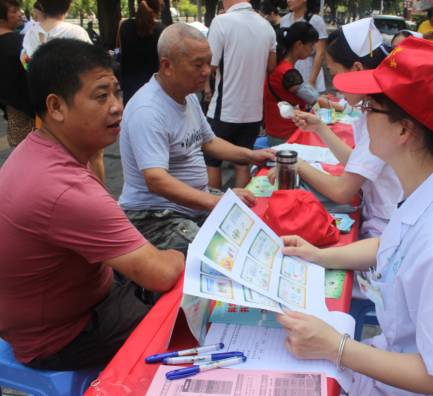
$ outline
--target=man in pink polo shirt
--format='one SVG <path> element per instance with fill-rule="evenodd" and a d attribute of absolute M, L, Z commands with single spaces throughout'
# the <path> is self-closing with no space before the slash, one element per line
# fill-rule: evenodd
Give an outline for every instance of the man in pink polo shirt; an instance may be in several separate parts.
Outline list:
<path fill-rule="evenodd" d="M 97 151 L 114 142 L 118 137 L 123 109 L 119 84 L 113 73 L 110 57 L 103 51 L 87 43 L 66 39 L 56 39 L 43 46 L 34 54 L 29 71 L 29 85 L 33 104 L 36 112 L 42 120 L 42 127 L 32 132 L 15 150 L 0 171 L 0 336 L 11 344 L 18 360 L 34 368 L 70 370 L 104 364 L 108 362 L 150 308 L 137 297 L 137 285 L 147 290 L 163 292 L 170 289 L 183 271 L 184 255 L 174 250 L 160 251 L 146 241 L 131 224 L 117 204 L 90 169 L 88 161 Z"/>

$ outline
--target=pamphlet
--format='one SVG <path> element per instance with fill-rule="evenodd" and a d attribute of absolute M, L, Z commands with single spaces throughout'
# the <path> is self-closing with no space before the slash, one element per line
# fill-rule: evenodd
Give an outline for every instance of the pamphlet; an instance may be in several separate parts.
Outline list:
<path fill-rule="evenodd" d="M 273 310 L 281 313 L 281 305 L 296 310 L 321 316 L 326 310 L 324 284 L 324 268 L 296 257 L 284 256 L 282 252 L 283 241 L 229 189 L 204 223 L 189 249 L 187 260 L 184 293 L 203 297 L 203 293 L 209 298 L 239 305 Z"/>

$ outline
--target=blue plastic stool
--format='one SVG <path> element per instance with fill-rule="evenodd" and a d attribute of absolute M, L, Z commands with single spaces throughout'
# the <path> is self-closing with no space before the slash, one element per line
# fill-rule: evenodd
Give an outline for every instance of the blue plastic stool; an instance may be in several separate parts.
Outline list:
<path fill-rule="evenodd" d="M 354 318 L 356 322 L 355 329 L 355 339 L 361 342 L 362 332 L 364 325 L 378 325 L 375 309 L 374 303 L 370 300 L 366 299 L 362 299 L 352 298 L 351 303 L 351 308 L 350 313 Z"/>
<path fill-rule="evenodd" d="M 255 150 L 260 149 L 269 148 L 270 146 L 269 147 L 267 136 L 261 136 L 257 137 L 255 142 L 254 147 Z"/>
<path fill-rule="evenodd" d="M 35 396 L 75 396 L 82 395 L 99 373 L 100 369 L 92 369 L 76 371 L 54 371 L 36 370 L 26 367 L 15 360 L 11 347 L 7 342 L 0 338 L 0 396 L 1 394 L 1 387 L 7 387 L 28 393 Z"/>

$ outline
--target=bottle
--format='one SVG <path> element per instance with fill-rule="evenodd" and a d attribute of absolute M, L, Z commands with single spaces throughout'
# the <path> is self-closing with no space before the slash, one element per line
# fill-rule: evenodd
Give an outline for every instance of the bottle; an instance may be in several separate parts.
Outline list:
<path fill-rule="evenodd" d="M 277 166 L 277 185 L 279 190 L 290 189 L 295 189 L 297 184 L 297 152 L 290 150 L 283 150 L 277 152 L 276 158 Z"/>

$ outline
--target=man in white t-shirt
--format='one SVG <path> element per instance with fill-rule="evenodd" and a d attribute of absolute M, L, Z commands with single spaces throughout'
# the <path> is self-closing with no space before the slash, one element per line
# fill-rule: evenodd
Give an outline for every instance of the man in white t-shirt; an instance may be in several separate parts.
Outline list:
<path fill-rule="evenodd" d="M 124 178 L 124 185 L 119 201 L 131 221 L 147 239 L 161 249 L 172 248 L 185 252 L 206 216 L 219 201 L 220 195 L 210 194 L 208 187 L 208 180 L 203 153 L 222 159 L 245 164 L 262 162 L 275 157 L 272 150 L 252 150 L 234 145 L 215 136 L 204 115 L 194 92 L 201 91 L 210 73 L 211 52 L 206 39 L 199 30 L 184 23 L 176 23 L 165 29 L 158 40 L 159 71 L 151 80 L 136 92 L 125 107 L 120 140 L 120 147 Z M 246 204 L 253 205 L 255 198 L 249 191 L 235 188 L 235 192 Z"/>
<path fill-rule="evenodd" d="M 234 144 L 251 149 L 259 132 L 263 114 L 263 95 L 266 72 L 273 70 L 276 64 L 276 37 L 275 32 L 271 25 L 253 9 L 249 2 L 241 0 L 223 0 L 225 13 L 214 18 L 210 27 L 208 39 L 212 54 L 211 66 L 216 70 L 215 90 L 210 103 L 207 115 L 210 124 L 216 135 Z M 209 185 L 216 188 L 221 188 L 220 160 L 206 156 L 206 163 L 208 167 Z M 247 165 L 236 165 L 236 187 L 243 187 L 249 181 L 249 169 Z"/>

